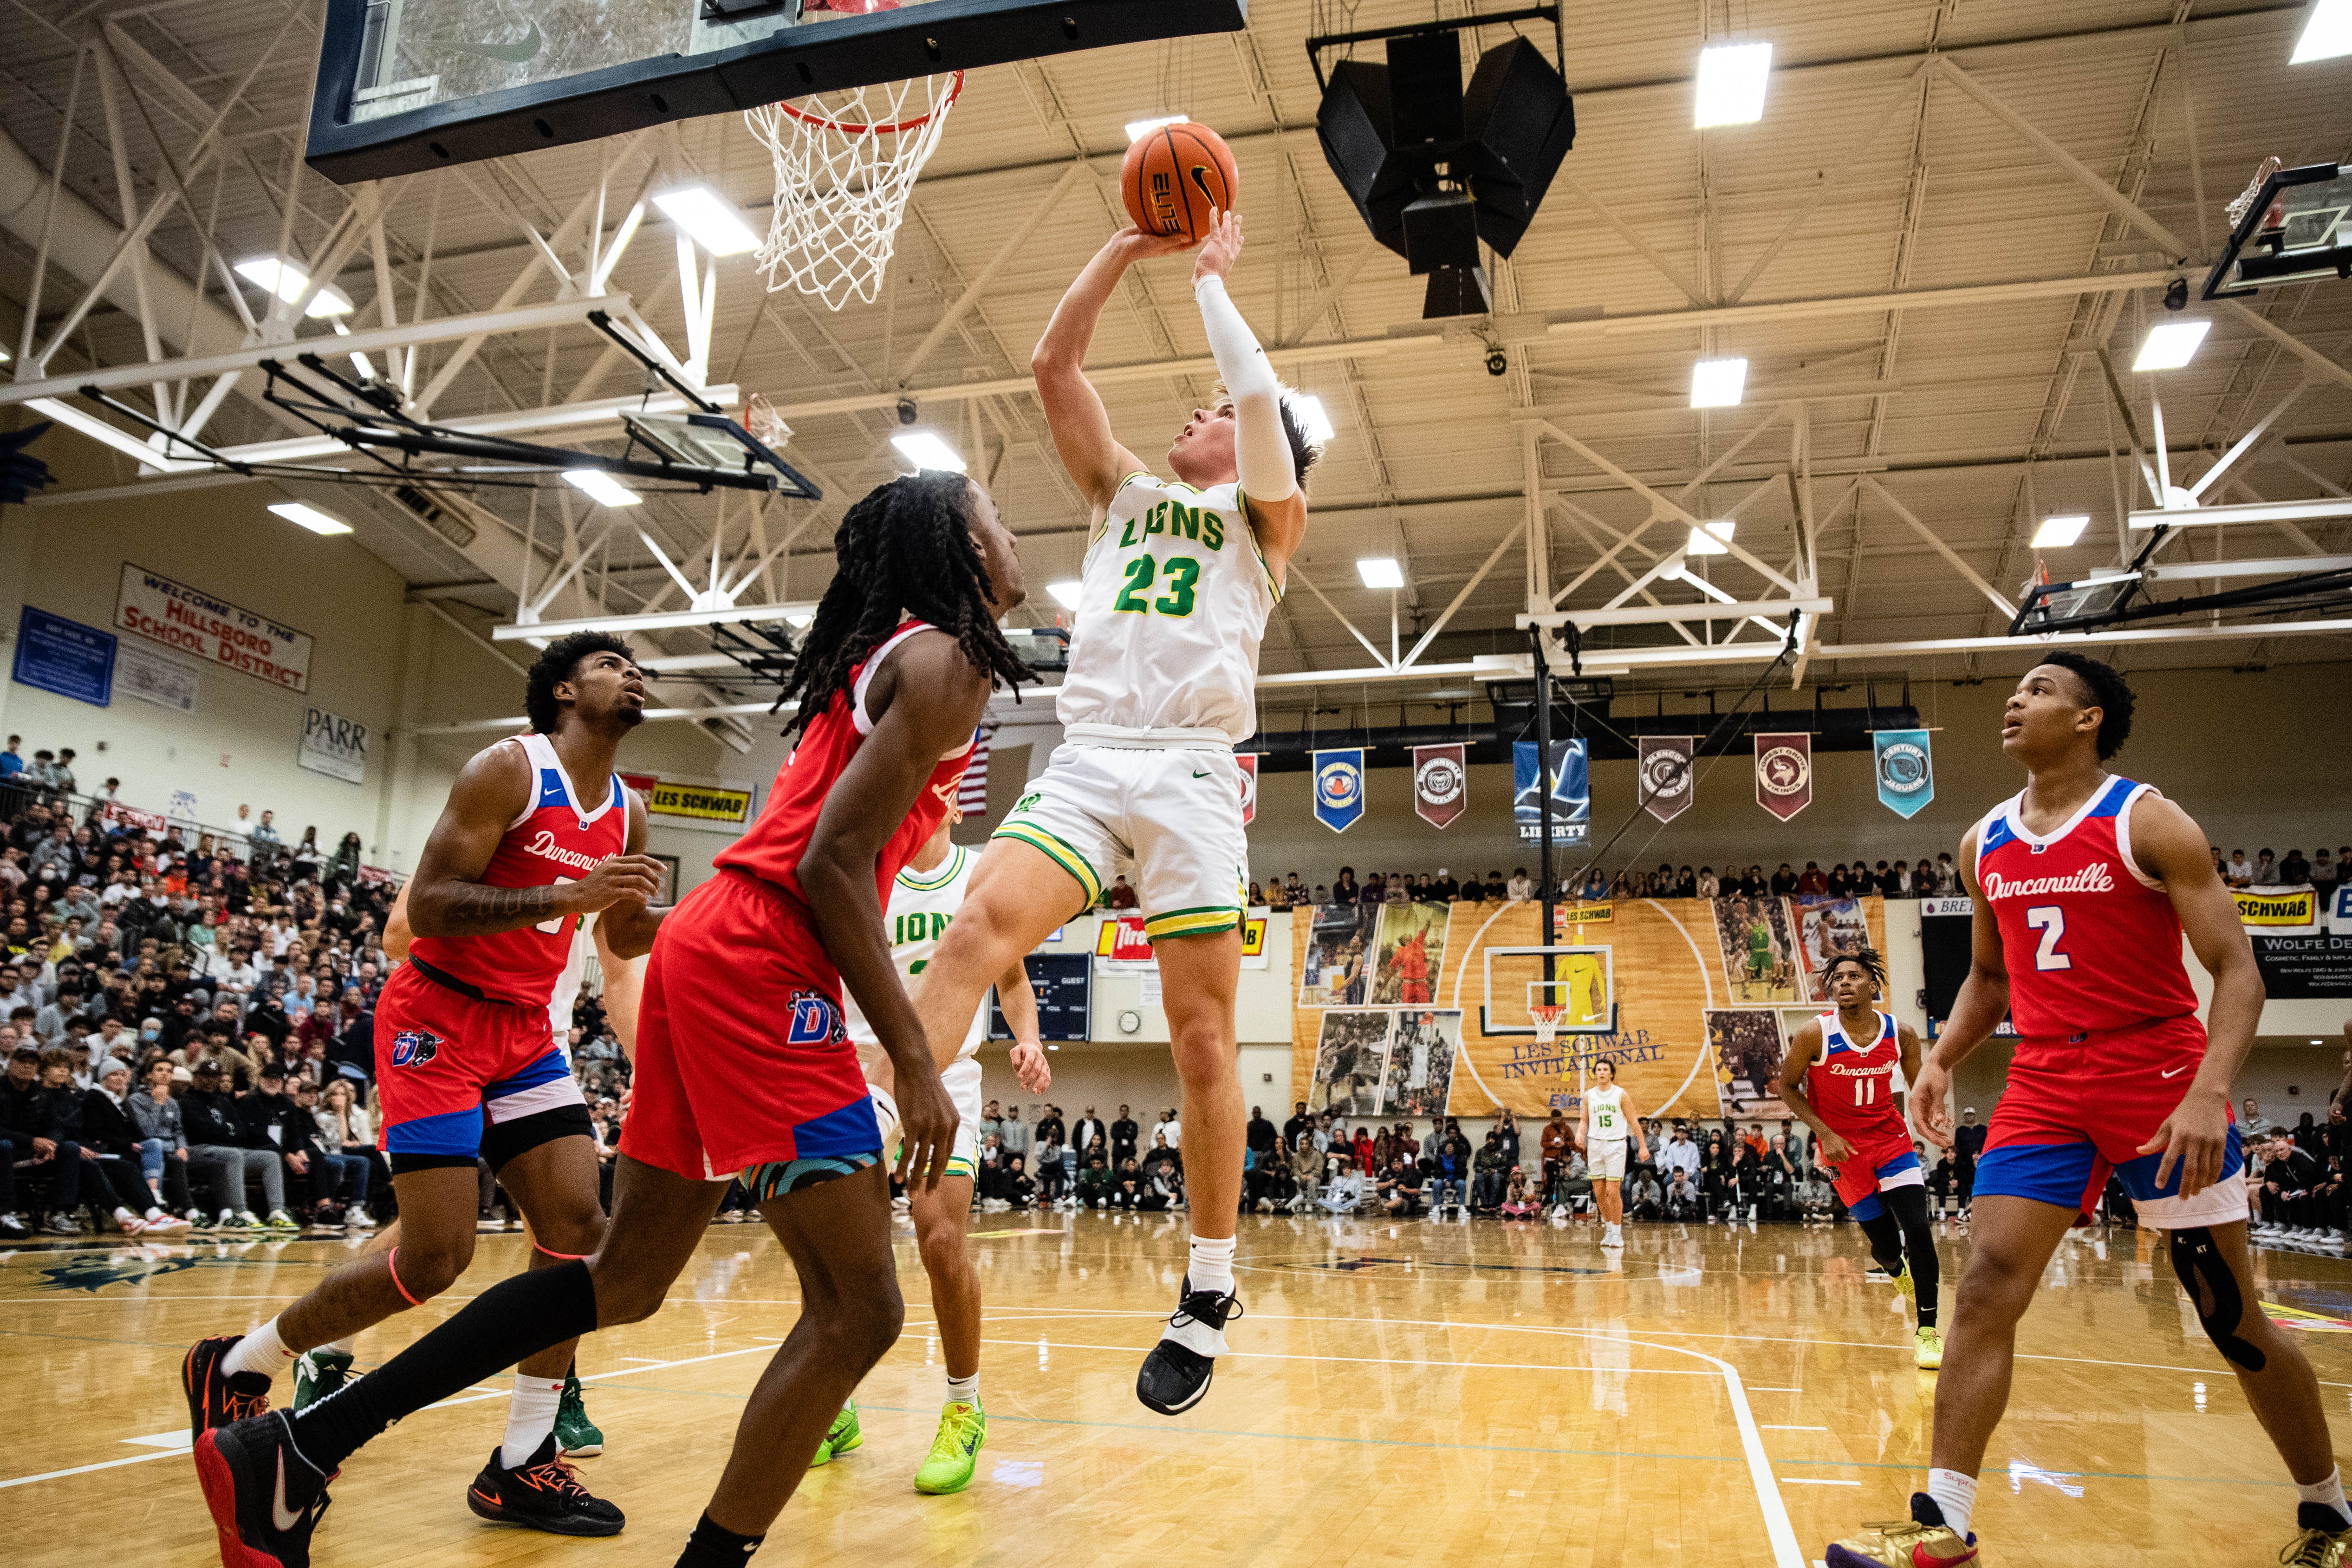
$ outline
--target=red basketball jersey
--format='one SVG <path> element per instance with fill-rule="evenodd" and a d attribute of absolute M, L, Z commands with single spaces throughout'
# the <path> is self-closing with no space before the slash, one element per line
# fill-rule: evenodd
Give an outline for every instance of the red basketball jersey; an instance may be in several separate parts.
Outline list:
<path fill-rule="evenodd" d="M 2160 881 L 2143 873 L 2131 856 L 2129 808 L 2154 787 L 2114 776 L 2067 822 L 2047 836 L 2034 836 L 2021 824 L 2022 794 L 1996 809 L 1979 825 L 1978 895 L 1989 900 L 2000 929 L 2010 986 L 2011 1017 L 2025 1039 L 2051 1039 L 2126 1028 L 2196 1014 L 2197 1003 L 2181 955 L 2183 930 Z"/>
<path fill-rule="evenodd" d="M 1827 1126 L 1865 1157 L 1878 1145 L 1893 1143 L 1908 1150 L 1911 1141 L 1893 1078 L 1900 1058 L 1896 1022 L 1890 1014 L 1874 1014 L 1878 1025 L 1874 1038 L 1856 1042 L 1843 1031 L 1838 1013 L 1833 1010 L 1822 1016 L 1822 1053 L 1806 1070 L 1805 1097 Z"/>
<path fill-rule="evenodd" d="M 826 798 L 875 723 L 866 708 L 867 686 L 887 655 L 918 632 L 934 628 L 912 619 L 903 624 L 855 669 L 850 692 L 834 694 L 825 710 L 809 726 L 776 776 L 765 808 L 748 832 L 713 859 L 717 867 L 740 870 L 779 886 L 805 905 L 806 896 L 797 879 L 797 869 Z M 887 843 L 876 865 L 877 898 L 887 906 L 889 887 L 912 854 L 936 830 L 952 801 L 973 749 L 969 740 L 941 759 L 904 821 Z"/>
<path fill-rule="evenodd" d="M 532 732 L 499 743 L 520 746 L 532 767 L 531 795 L 522 813 L 509 826 L 478 883 L 492 888 L 532 888 L 581 880 L 600 863 L 625 851 L 628 824 L 627 795 L 616 773 L 608 779 L 604 800 L 592 810 L 582 807 L 549 737 Z M 545 1010 L 569 962 L 579 917 L 567 915 L 518 930 L 486 935 L 413 939 L 411 955 L 456 980 L 476 986 L 488 997 Z"/>

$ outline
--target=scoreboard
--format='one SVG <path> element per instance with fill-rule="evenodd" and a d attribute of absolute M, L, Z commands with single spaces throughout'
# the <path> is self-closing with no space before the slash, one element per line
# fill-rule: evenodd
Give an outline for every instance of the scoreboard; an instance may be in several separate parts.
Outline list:
<path fill-rule="evenodd" d="M 1084 1041 L 1090 1038 L 1090 977 L 1092 954 L 1081 953 L 1031 953 L 1024 961 L 1037 1000 L 1041 1037 L 1045 1040 Z M 991 994 L 989 1039 L 1008 1040 L 1013 1037 L 993 990 Z"/>

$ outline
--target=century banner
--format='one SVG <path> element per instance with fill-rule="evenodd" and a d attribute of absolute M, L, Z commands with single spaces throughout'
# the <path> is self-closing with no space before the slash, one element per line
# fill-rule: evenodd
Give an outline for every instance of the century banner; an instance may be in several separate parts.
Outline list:
<path fill-rule="evenodd" d="M 1465 748 L 1461 742 L 1414 747 L 1413 755 L 1414 803 L 1416 814 L 1441 830 L 1449 826 L 1466 811 L 1466 784 Z"/>
<path fill-rule="evenodd" d="M 1758 803 L 1781 821 L 1788 821 L 1806 808 L 1812 799 L 1810 732 L 1759 734 L 1754 736 L 1757 799 Z"/>
<path fill-rule="evenodd" d="M 1361 817 L 1364 808 L 1363 750 L 1360 748 L 1313 752 L 1314 812 L 1317 819 L 1335 832 L 1344 832 Z"/>
<path fill-rule="evenodd" d="M 1935 792 L 1932 770 L 1930 732 L 1924 729 L 1872 731 L 1877 793 L 1880 803 L 1906 821 L 1933 801 Z"/>
<path fill-rule="evenodd" d="M 1551 799 L 1551 841 L 1555 844 L 1585 842 L 1589 830 L 1591 807 L 1587 742 L 1580 739 L 1552 742 L 1549 774 Z M 1514 784 L 1514 815 L 1518 837 L 1538 841 L 1543 836 L 1536 742 L 1515 742 L 1513 747 Z"/>
<path fill-rule="evenodd" d="M 1235 761 L 1242 773 L 1242 818 L 1245 827 L 1254 822 L 1257 807 L 1259 753 L 1235 753 Z"/>
<path fill-rule="evenodd" d="M 1693 804 L 1696 795 L 1692 764 L 1694 743 L 1691 736 L 1643 736 L 1638 742 L 1637 776 L 1644 807 L 1661 823 L 1672 821 Z"/>

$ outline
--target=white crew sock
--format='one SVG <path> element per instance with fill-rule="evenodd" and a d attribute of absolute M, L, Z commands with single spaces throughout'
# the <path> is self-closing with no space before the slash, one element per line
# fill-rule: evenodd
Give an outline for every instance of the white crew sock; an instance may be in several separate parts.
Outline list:
<path fill-rule="evenodd" d="M 510 1470 L 528 1462 L 551 1433 L 559 1410 L 563 1384 L 561 1378 L 551 1379 L 518 1373 L 514 1376 L 507 1426 L 499 1458 L 500 1467 Z"/>
<path fill-rule="evenodd" d="M 1234 1289 L 1233 1262 L 1235 1251 L 1235 1238 L 1212 1239 L 1194 1235 L 1191 1237 L 1187 1279 L 1192 1289 L 1213 1290 L 1220 1294 L 1231 1294 Z"/>
<path fill-rule="evenodd" d="M 961 1403 L 977 1408 L 979 1405 L 978 1389 L 979 1378 L 976 1372 L 971 1377 L 960 1379 L 951 1376 L 947 1379 L 947 1400 L 951 1403 Z"/>
<path fill-rule="evenodd" d="M 278 1319 L 273 1318 L 269 1322 L 242 1338 L 230 1352 L 225 1363 L 226 1370 L 231 1373 L 252 1373 L 272 1379 L 293 1360 L 297 1352 L 286 1346 L 279 1334 Z"/>
<path fill-rule="evenodd" d="M 355 1355 L 356 1333 L 331 1342 L 324 1349 L 344 1355 Z"/>
<path fill-rule="evenodd" d="M 2348 1507 L 2339 1467 L 2321 1481 L 2308 1485 L 2297 1483 L 2300 1501 L 2325 1505 L 2333 1510 L 2339 1518 L 2352 1524 L 2352 1507 Z"/>
<path fill-rule="evenodd" d="M 1979 1484 L 1975 1477 L 1947 1469 L 1930 1468 L 1927 1492 L 1938 1506 L 1948 1527 L 1964 1541 L 1968 1538 Z"/>

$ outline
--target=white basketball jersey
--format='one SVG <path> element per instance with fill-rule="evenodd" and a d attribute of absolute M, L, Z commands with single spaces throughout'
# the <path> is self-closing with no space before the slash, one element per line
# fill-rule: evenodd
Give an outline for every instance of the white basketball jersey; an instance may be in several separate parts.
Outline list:
<path fill-rule="evenodd" d="M 1280 595 L 1258 550 L 1234 482 L 1199 490 L 1139 471 L 1124 479 L 1085 556 L 1068 665 L 1057 699 L 1057 715 L 1074 741 L 1160 740 L 1239 742 L 1255 732 L 1255 687 L 1263 628 Z"/>
<path fill-rule="evenodd" d="M 896 964 L 910 993 L 938 948 L 940 941 L 963 900 L 980 855 L 961 845 L 950 846 L 947 858 L 929 873 L 917 872 L 911 865 L 902 869 L 893 884 L 885 922 Z M 851 1040 L 864 1046 L 878 1046 L 878 1040 L 855 1000 L 844 987 L 845 1023 Z M 957 1059 L 971 1059 L 986 1036 L 989 1010 L 984 999 L 970 1026 Z"/>
<path fill-rule="evenodd" d="M 1621 1138 L 1625 1136 L 1622 1106 L 1624 1091 L 1620 1086 L 1605 1089 L 1591 1089 L 1586 1091 L 1593 1138 Z"/>

